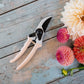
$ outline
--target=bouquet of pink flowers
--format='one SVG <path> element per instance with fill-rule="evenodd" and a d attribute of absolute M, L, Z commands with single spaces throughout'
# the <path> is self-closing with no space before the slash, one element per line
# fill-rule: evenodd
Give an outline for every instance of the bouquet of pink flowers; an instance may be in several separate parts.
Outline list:
<path fill-rule="evenodd" d="M 64 7 L 65 10 L 62 12 L 62 16 L 63 16 L 61 19 L 61 21 L 65 24 L 66 28 L 62 28 L 58 30 L 57 35 L 57 40 L 62 43 L 64 43 L 68 41 L 68 39 L 72 39 L 73 43 L 74 41 L 73 46 L 72 50 L 71 48 L 67 46 L 63 46 L 59 47 L 56 53 L 56 57 L 58 61 L 61 65 L 68 66 L 72 64 L 75 58 L 77 59 L 77 61 L 83 65 L 83 67 L 74 68 L 69 70 L 62 69 L 62 73 L 65 75 L 67 75 L 67 72 L 70 71 L 71 71 L 71 74 L 73 73 L 72 71 L 75 69 L 84 69 L 84 4 L 84 0 L 70 0 L 70 2 L 67 2 L 65 6 Z"/>

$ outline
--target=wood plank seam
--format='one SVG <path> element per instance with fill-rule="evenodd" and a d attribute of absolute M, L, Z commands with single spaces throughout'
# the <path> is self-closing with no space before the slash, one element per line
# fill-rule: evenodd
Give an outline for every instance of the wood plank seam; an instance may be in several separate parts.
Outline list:
<path fill-rule="evenodd" d="M 31 83 L 31 84 L 46 84 L 46 83 L 55 79 L 57 79 L 63 76 L 62 75 L 60 72 L 60 70 L 62 67 L 61 65 L 60 67 L 55 58 L 55 54 L 52 54 L 57 52 L 55 51 L 53 52 L 53 49 L 56 49 L 60 46 L 62 45 L 58 42 L 57 42 L 56 38 L 49 40 L 48 42 L 44 43 L 45 47 L 44 45 L 41 50 L 39 51 L 41 52 L 37 51 L 37 53 L 33 59 L 32 59 L 30 63 L 26 65 L 22 71 L 16 72 L 15 69 L 18 64 L 26 57 L 28 53 L 24 53 L 26 54 L 22 57 L 25 57 L 19 60 L 15 63 L 11 64 L 9 64 L 9 60 L 15 56 L 15 55 L 16 54 L 12 55 L 11 56 L 1 60 L 1 64 L 0 64 L 2 68 L 1 69 L 1 73 L 5 73 L 5 75 L 6 75 L 10 78 L 8 79 L 7 77 L 7 79 L 3 81 L 3 79 L 2 82 L 3 84 L 7 84 L 11 83 L 10 84 L 13 82 L 13 84 L 17 83 L 17 84 L 21 82 L 23 84 L 24 84 L 24 82 L 22 81 L 17 82 L 19 81 L 15 81 L 20 79 L 18 78 L 22 79 L 28 75 L 35 74 L 33 75 L 32 75 L 30 80 L 27 79 L 29 78 L 25 79 L 25 83 L 26 82 L 25 84 L 28 83 L 29 84 Z M 36 76 L 38 77 L 37 80 L 37 82 L 35 83 L 34 82 L 32 83 L 32 79 L 34 79 L 35 82 L 36 78 L 35 80 Z M 48 69 L 42 68 L 37 68 L 40 67 L 44 67 L 44 66 Z M 4 82 L 7 80 L 9 83 L 3 83 Z M 41 57 L 39 57 L 39 54 L 41 54 Z M 39 81 L 38 80 L 42 81 L 39 83 L 38 83 Z M 49 55 L 49 56 L 46 54 L 47 52 Z M 4 70 L 4 69 L 6 66 L 7 68 Z M 2 78 L 2 74 L 1 77 L 2 80 L 4 77 Z M 39 79 L 44 78 L 41 80 Z M 52 43 L 51 44 L 51 45 L 48 44 Z M 28 73 L 31 72 L 31 74 Z M 49 78 L 49 80 L 46 79 Z M 27 73 L 25 72 L 28 71 Z M 46 75 L 48 76 L 43 76 Z M 52 52 L 50 52 L 51 50 Z M 32 64 L 32 68 L 31 66 Z M 75 65 L 74 67 L 76 67 Z M 70 68 L 69 66 L 68 68 Z M 52 75 L 53 73 L 53 77 Z M 51 49 L 48 49 L 49 48 Z M 50 51 L 47 51 L 48 50 Z M 9 75 L 10 74 L 12 75 Z M 13 80 L 14 79 L 16 80 Z M 29 80 L 29 83 L 28 82 Z"/>
<path fill-rule="evenodd" d="M 8 60 L 12 58 L 14 56 L 15 56 L 15 54 L 19 52 L 22 45 L 23 45 L 27 38 L 26 38 L 28 34 L 25 34 L 27 32 L 24 31 L 24 38 L 23 35 L 20 39 L 20 37 L 16 38 L 18 40 L 12 41 L 9 40 L 9 43 L 4 44 L 2 43 L 2 45 L 0 49 L 1 49 L 1 53 L 3 53 L 3 52 L 6 54 L 1 54 L 1 56 L 5 56 L 0 58 L 0 59 L 3 65 L 5 64 L 6 63 L 5 67 L 7 67 L 6 71 L 2 69 L 4 69 L 4 66 L 3 66 L 2 66 L 1 70 L 5 72 L 3 73 L 9 77 L 10 78 L 6 78 L 6 76 L 4 76 L 4 78 L 5 80 L 1 80 L 2 84 L 3 82 L 4 81 L 9 82 L 10 83 L 12 76 L 16 75 L 17 74 L 17 78 L 17 79 L 21 77 L 18 77 L 18 75 L 22 74 L 21 73 L 17 73 L 15 74 L 14 67 L 15 65 L 12 66 L 11 64 L 10 66 L 8 61 L 5 61 L 8 59 Z M 2 13 L 3 16 L 2 16 L 0 17 L 4 17 L 4 15 L 8 14 L 8 13 L 12 13 L 12 10 L 14 14 L 15 10 L 17 12 L 15 8 L 19 9 L 22 8 L 23 8 L 23 4 L 20 5 L 15 7 L 7 10 Z M 21 18 L 24 20 L 19 21 L 18 19 L 19 15 L 16 19 L 17 19 L 15 23 L 15 24 L 13 23 L 15 22 L 11 23 L 4 24 L 6 25 L 4 27 L 10 26 L 10 24 L 14 25 L 17 24 L 20 22 L 22 22 L 24 24 L 26 24 L 26 22 L 24 23 L 24 21 L 28 20 L 22 17 L 25 17 L 23 16 L 27 17 L 29 16 L 24 16 L 28 14 L 22 14 Z M 52 30 L 54 31 L 54 29 L 62 26 L 64 25 L 62 24 L 57 25 L 55 24 L 59 23 L 57 18 L 52 22 L 54 23 L 50 25 L 55 25 L 51 27 L 50 30 L 45 31 L 48 32 Z M 49 36 L 47 36 L 49 37 L 42 42 L 45 42 L 49 41 L 49 40 L 54 38 L 55 40 L 53 40 L 54 42 L 52 43 L 55 43 L 57 45 L 55 42 L 56 40 L 56 32 L 55 30 L 54 35 L 50 33 L 50 34 L 49 33 L 44 36 L 49 35 L 51 35 Z M 48 15 L 47 11 L 45 14 L 44 12 L 42 16 L 38 16 L 37 20 L 38 19 L 40 18 L 38 17 L 42 17 L 44 15 L 45 17 L 46 13 Z M 41 0 L 34 0 L 35 2 L 35 4 Z M 14 32 L 13 34 L 8 37 L 10 37 L 16 34 Z M 58 17 L 58 15 L 61 16 L 59 14 L 54 16 L 54 17 Z M 8 41 L 6 40 L 4 41 L 3 39 L 2 42 L 6 42 Z M 16 81 L 18 83 L 16 79 L 14 79 L 16 80 L 12 82 L 14 83 Z M 6 17 L 11 18 L 13 15 L 9 17 L 8 16 Z M 38 24 L 38 20 L 36 23 L 32 23 L 35 25 L 37 22 Z M 18 28 L 21 26 L 14 26 Z M 11 72 L 13 73 L 11 74 L 13 75 L 9 76 Z M 54 11 L 51 15 L 55 14 Z M 50 47 L 48 43 L 48 48 L 51 47 L 51 45 Z M 52 80 L 55 79 L 56 79 L 56 77 L 52 79 Z M 42 46 L 45 48 L 46 48 L 46 46 Z M 26 79 L 25 82 L 27 82 L 29 84 Z M 50 81 L 50 80 L 45 81 L 47 82 Z M 14 17 L 13 21 L 14 21 L 15 17 Z M 33 32 L 31 31 L 27 33 Z M 8 53 L 5 52 L 7 50 Z M 27 6 L 29 6 L 32 4 L 30 3 L 31 4 Z M 51 7 L 50 8 L 53 6 L 51 5 L 50 4 Z M 28 24 L 26 27 L 29 26 Z M 38 11 L 37 15 L 39 13 Z M 27 28 L 23 29 L 25 30 Z M 9 34 L 11 33 L 9 32 L 8 32 Z M 32 46 L 33 45 L 29 46 L 32 47 Z M 43 53 L 46 54 L 46 52 Z M 39 64 L 40 66 L 42 65 L 40 64 Z M 47 73 L 43 74 L 46 75 L 46 74 Z M 24 81 L 20 82 L 23 83 L 23 82 Z M 49 13 L 50 15 L 50 10 Z M 31 23 L 33 20 L 30 22 Z M 4 36 L 6 35 L 5 33 Z M 9 39 L 11 38 L 6 38 Z M 49 42 L 50 43 L 53 41 Z M 56 49 L 58 46 L 55 48 Z M 9 47 L 9 52 L 8 50 Z M 42 51 L 44 50 L 43 48 Z M 53 57 L 48 57 L 51 58 Z M 26 73 L 25 76 L 26 78 Z M 60 75 L 59 78 L 61 77 Z M 29 3 L 28 1 L 27 3 Z M 60 3 L 62 3 L 61 1 Z M 49 7 L 48 5 L 47 7 Z M 53 8 L 55 8 L 54 6 Z M 35 17 L 34 15 L 33 17 Z M 10 28 L 12 28 L 11 26 Z M 59 29 L 55 29 L 57 30 Z M 17 46 L 17 50 L 16 48 Z M 11 56 L 12 54 L 13 56 Z M 9 57 L 7 58 L 5 57 Z M 6 58 L 6 60 L 4 59 Z M 45 57 L 44 59 L 46 59 Z M 4 61 L 5 63 L 3 63 Z M 45 78 L 47 78 L 46 76 Z M 46 6 L 45 7 L 46 9 Z M 20 8 L 17 8 L 18 7 Z M 12 34 L 12 31 L 11 32 Z M 14 47 L 11 47 L 12 46 Z M 35 62 L 35 59 L 34 60 Z M 34 66 L 35 68 L 35 65 Z M 27 70 L 28 72 L 28 69 Z M 9 74 L 6 74 L 7 73 Z M 24 74 L 23 75 L 24 77 Z"/>
<path fill-rule="evenodd" d="M 48 84 L 50 84 L 54 82 L 64 78 L 72 75 L 69 74 L 68 76 L 63 76 L 56 79 L 47 83 Z M 77 71 L 72 74 L 75 74 L 80 72 L 82 71 Z"/>
<path fill-rule="evenodd" d="M 9 56 L 14 54 L 20 51 L 20 50 L 17 51 L 12 53 L 2 57 L 0 59 L 2 59 Z M 56 37 L 57 36 L 53 36 L 53 37 L 47 39 L 42 42 L 45 42 Z M 30 45 L 28 48 L 32 47 L 34 45 Z"/>
<path fill-rule="evenodd" d="M 9 53 L 5 55 L 4 54 L 1 58 L 0 56 L 0 59 L 2 59 L 16 53 L 20 51 L 20 49 L 19 50 L 12 52 Z M 59 27 L 60 28 L 62 25 L 63 27 L 63 24 L 59 24 L 59 25 L 53 27 L 53 30 L 52 28 L 49 30 L 45 32 L 48 33 L 50 32 L 48 31 L 52 31 L 56 29 L 57 31 Z M 56 37 L 56 35 L 54 35 L 52 36 L 47 38 L 42 41 L 44 42 L 51 39 Z M 11 46 L 18 43 L 25 41 L 27 38 L 24 39 L 18 42 L 16 42 L 10 45 Z M 29 48 L 33 46 L 32 43 L 29 47 Z M 5 46 L 7 47 L 1 48 L 3 49 L 8 47 L 10 46 Z"/>
<path fill-rule="evenodd" d="M 45 0 L 40 0 L 34 3 L 21 8 L 20 10 L 20 8 L 12 12 L 10 12 L 2 16 L 1 15 L 1 19 L 5 19 L 1 21 L 1 29 L 0 37 L 2 38 L 1 42 L 2 45 L 0 45 L 0 48 L 10 44 L 18 41 L 24 39 L 31 31 L 32 33 L 34 29 L 37 25 L 37 24 L 42 18 L 50 15 L 54 17 L 53 18 L 51 24 L 48 26 L 52 25 L 50 26 L 54 26 L 61 23 L 59 19 L 60 19 L 61 15 L 60 17 L 61 14 L 60 13 L 62 9 L 63 8 L 58 6 L 58 5 L 53 7 L 52 5 L 56 3 L 56 4 L 60 4 L 60 3 L 60 1 L 53 1 L 49 0 L 48 2 L 45 2 Z M 41 11 L 37 9 L 37 7 L 38 9 L 40 5 L 44 5 L 43 6 Z M 31 8 L 33 10 L 27 11 L 27 10 Z M 59 9 L 58 13 L 56 13 L 56 9 L 57 10 Z M 22 34 L 18 31 L 19 29 L 22 33 Z M 19 16 L 19 14 L 21 10 L 21 14 Z M 36 14 L 35 9 L 37 10 L 37 12 Z M 35 5 L 35 7 L 34 9 L 33 5 Z M 55 11 L 53 12 L 51 14 L 51 11 Z M 61 2 L 62 3 L 64 4 L 64 0 L 63 2 Z M 45 8 L 45 12 L 43 11 Z M 3 23 L 2 22 L 5 22 L 5 24 Z M 12 16 L 16 15 L 15 16 L 15 17 Z M 22 17 L 26 16 L 25 17 L 25 18 Z M 17 35 L 18 33 L 19 35 L 19 36 Z M 7 39 L 2 39 L 5 38 Z M 9 41 L 6 40 L 8 39 Z M 27 28 L 27 32 L 26 30 Z M 40 4 L 41 3 L 43 4 Z M 41 15 L 40 13 L 41 12 Z M 31 15 L 32 14 L 34 15 Z M 37 21 L 34 21 L 35 20 Z M 21 25 L 23 26 L 20 26 Z M 23 27 L 25 28 L 22 28 Z M 4 33 L 5 32 L 7 33 Z M 13 36 L 15 37 L 12 37 Z"/>
<path fill-rule="evenodd" d="M 13 11 L 20 8 L 30 4 L 35 2 L 39 0 L 35 0 L 33 1 L 32 1 L 28 3 L 22 5 L 12 9 L 0 14 L 0 16 L 12 11 Z"/>
<path fill-rule="evenodd" d="M 9 20 L 4 20 L 0 22 L 1 27 L 2 26 L 2 30 L 3 28 L 9 28 L 10 26 L 17 25 L 17 24 L 22 23 L 25 21 L 25 22 L 28 21 L 30 19 L 30 20 L 34 18 L 32 18 L 33 16 L 31 17 L 32 12 L 27 11 L 27 12 L 24 11 L 25 13 L 23 13 L 23 15 L 21 15 L 21 17 L 18 16 L 18 13 L 17 13 L 18 9 L 14 11 L 9 12 L 10 14 L 7 13 L 7 14 L 5 14 L 6 17 L 7 17 L 7 14 L 9 15 L 11 15 L 10 17 L 8 16 L 9 18 L 7 18 L 7 19 L 9 19 Z M 57 10 L 60 9 L 58 12 L 59 12 L 58 14 L 55 15 L 55 17 L 60 17 L 60 14 L 59 14 L 62 11 L 62 8 L 60 8 L 58 7 L 58 9 L 55 9 L 56 7 L 54 7 L 51 5 L 51 6 L 46 6 L 45 4 L 44 7 L 46 7 L 46 8 L 48 11 L 46 11 L 43 13 L 44 15 L 45 13 L 48 14 L 48 12 L 50 13 L 50 12 L 53 12 L 52 15 L 55 14 L 56 11 L 55 10 Z M 12 15 L 16 15 L 18 17 L 16 18 L 15 19 L 13 18 L 13 19 L 10 19 L 10 17 L 14 17 Z M 28 6 L 25 6 L 25 9 L 24 9 L 24 7 L 21 8 L 19 8 L 20 11 L 22 9 L 23 10 L 23 9 L 26 10 L 27 7 L 29 7 L 29 5 Z M 4 15 L 1 17 L 2 20 L 4 18 Z M 41 0 L 37 1 L 37 4 L 39 2 L 40 3 Z M 49 8 L 54 10 L 49 11 Z M 31 10 L 34 10 L 34 8 L 32 7 Z M 6 23 L 7 25 L 4 26 L 4 23 Z M 36 19 L 36 18 L 39 18 L 40 16 L 37 17 L 35 16 L 36 18 L 35 18 Z M 36 14 L 36 15 L 39 15 L 39 13 Z M 37 5 L 35 9 L 37 9 Z M 10 22 L 14 22 L 11 24 Z M 32 4 L 30 4 L 30 7 Z M 26 19 L 25 17 L 27 17 Z M 23 18 L 22 20 L 21 18 Z M 53 2 L 51 3 L 52 4 Z M 36 4 L 36 3 L 33 3 Z M 40 6 L 38 5 L 38 6 Z M 13 14 L 12 13 L 13 12 Z M 64 2 L 63 2 L 64 3 Z M 50 3 L 49 4 L 50 4 Z M 43 10 L 43 9 L 42 9 Z M 39 11 L 38 11 L 39 12 Z M 55 11 L 55 12 L 54 11 Z M 22 13 L 22 12 L 21 12 Z M 15 13 L 16 13 L 16 14 Z M 17 14 L 17 15 L 16 15 Z M 41 14 L 40 14 L 41 15 Z M 30 16 L 29 15 L 30 15 Z M 42 16 L 41 16 L 42 17 Z M 5 18 L 6 19 L 6 18 Z M 9 23 L 10 23 L 10 24 Z"/>
<path fill-rule="evenodd" d="M 0 49 L 2 49 L 11 45 L 18 43 L 22 41 L 27 40 L 27 37 L 26 37 L 23 39 L 18 41 L 5 46 L 1 47 Z M 51 28 L 45 32 L 48 32 L 54 29 L 61 27 L 65 24 L 62 23 L 58 25 L 52 27 L 52 29 Z"/>
<path fill-rule="evenodd" d="M 65 24 L 61 23 L 59 24 L 55 26 L 54 26 L 45 32 L 47 32 L 57 28 L 64 26 L 64 25 Z"/>

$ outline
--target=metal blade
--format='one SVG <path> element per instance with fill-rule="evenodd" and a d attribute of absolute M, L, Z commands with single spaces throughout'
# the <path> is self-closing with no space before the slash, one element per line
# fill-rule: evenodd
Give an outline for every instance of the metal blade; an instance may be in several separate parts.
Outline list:
<path fill-rule="evenodd" d="M 50 21 L 52 17 L 50 16 L 48 17 L 47 17 L 43 19 L 42 19 L 37 28 L 43 28 L 44 32 L 45 32 Z"/>

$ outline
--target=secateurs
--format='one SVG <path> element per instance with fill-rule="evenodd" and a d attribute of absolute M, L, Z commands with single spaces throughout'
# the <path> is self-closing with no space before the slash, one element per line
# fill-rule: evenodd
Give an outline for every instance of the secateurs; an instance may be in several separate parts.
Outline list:
<path fill-rule="evenodd" d="M 42 42 L 44 34 L 44 32 L 45 32 L 50 21 L 52 17 L 50 16 L 48 17 L 47 17 L 41 20 L 41 21 L 34 32 L 31 34 L 29 34 L 28 39 L 24 45 L 21 50 L 16 56 L 14 59 L 10 60 L 10 63 L 12 63 L 19 59 L 24 53 L 32 41 L 33 44 L 35 44 L 33 48 L 29 54 L 26 58 L 16 69 L 17 70 L 19 70 L 25 66 L 31 59 L 35 53 L 38 48 L 42 47 Z"/>

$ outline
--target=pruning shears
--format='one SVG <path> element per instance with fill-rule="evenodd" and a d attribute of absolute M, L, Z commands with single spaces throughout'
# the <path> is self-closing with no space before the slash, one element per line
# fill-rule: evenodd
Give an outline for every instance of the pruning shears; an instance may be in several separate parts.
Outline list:
<path fill-rule="evenodd" d="M 11 61 L 10 59 L 10 63 L 12 63 L 19 59 L 24 53 L 27 49 L 30 44 L 33 43 L 34 45 L 33 49 L 31 51 L 24 61 L 15 69 L 18 70 L 19 70 L 23 68 L 31 59 L 34 55 L 38 48 L 41 48 L 42 46 L 43 37 L 49 23 L 52 17 L 50 16 L 48 17 L 47 17 L 41 20 L 41 22 L 39 23 L 37 27 L 33 33 L 29 34 L 28 39 L 25 43 L 23 47 L 22 47 L 20 51 L 15 57 L 15 59 L 14 57 Z"/>

